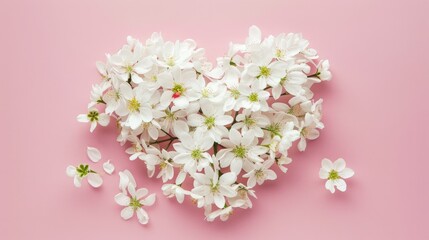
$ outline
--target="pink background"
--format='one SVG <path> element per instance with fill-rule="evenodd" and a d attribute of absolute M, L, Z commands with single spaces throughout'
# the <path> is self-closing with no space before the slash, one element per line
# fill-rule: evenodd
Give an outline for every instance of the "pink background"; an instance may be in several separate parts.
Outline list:
<path fill-rule="evenodd" d="M 227 239 L 260 239 L 264 238 L 283 239 L 429 239 L 428 218 L 429 211 L 428 160 L 429 108 L 424 101 L 429 89 L 428 59 L 429 49 L 429 0 L 389 1 L 332 1 L 273 0 L 221 1 L 182 0 L 174 2 L 152 1 L 48 1 L 39 1 L 2 1 L 0 8 L 1 44 L 1 139 L 1 182 L 3 186 L 1 196 L 0 239 L 130 239 Z M 302 32 L 321 56 L 331 61 L 334 80 L 320 87 L 317 95 L 324 98 L 324 120 L 326 127 L 319 139 L 309 144 L 307 152 L 294 155 L 294 160 L 287 174 L 257 190 L 258 199 L 250 211 L 238 211 L 228 223 L 203 221 L 203 213 L 189 202 L 181 205 L 162 196 L 158 179 L 147 179 L 143 163 L 129 162 L 122 148 L 115 141 L 115 128 L 99 129 L 91 136 L 88 125 L 76 123 L 75 117 L 86 110 L 91 84 L 99 79 L 94 63 L 104 59 L 104 53 L 116 51 L 125 41 L 127 34 L 145 40 L 154 31 L 161 31 L 167 40 L 192 38 L 205 48 L 211 60 L 225 53 L 229 42 L 243 41 L 251 24 L 259 25 L 265 35 L 283 32 Z M 111 159 L 118 169 L 133 168 L 139 184 L 158 194 L 156 206 L 147 209 L 152 219 L 149 225 L 141 227 L 135 219 L 125 223 L 119 216 L 120 208 L 112 199 L 117 192 L 118 176 L 106 177 L 102 189 L 94 190 L 85 184 L 81 189 L 74 188 L 72 180 L 65 175 L 66 165 L 88 162 L 85 150 L 88 145 L 98 147 L 102 152 L 104 160 Z M 317 177 L 322 157 L 334 159 L 342 156 L 357 173 L 349 182 L 348 192 L 332 195 L 324 189 L 324 182 Z"/>

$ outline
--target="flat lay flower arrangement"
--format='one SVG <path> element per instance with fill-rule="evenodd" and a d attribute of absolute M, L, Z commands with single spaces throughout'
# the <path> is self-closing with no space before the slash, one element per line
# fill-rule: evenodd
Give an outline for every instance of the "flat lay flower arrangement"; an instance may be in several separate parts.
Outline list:
<path fill-rule="evenodd" d="M 97 62 L 96 66 L 102 77 L 101 82 L 93 85 L 87 112 L 78 116 L 77 121 L 89 123 L 91 133 L 98 125 L 106 126 L 114 120 L 119 132 L 117 140 L 120 144 L 130 146 L 126 150 L 131 161 L 144 161 L 148 176 L 158 178 L 163 182 L 162 191 L 167 198 L 175 198 L 180 204 L 187 198 L 191 199 L 198 208 L 204 208 L 205 220 L 212 221 L 217 218 L 226 221 L 235 208 L 252 209 L 252 201 L 256 198 L 255 187 L 277 178 L 275 167 L 286 174 L 288 165 L 292 160 L 288 155 L 290 147 L 297 147 L 299 151 L 307 150 L 307 141 L 318 138 L 320 130 L 324 128 L 322 121 L 322 99 L 314 99 L 312 86 L 331 79 L 328 60 L 318 60 L 318 54 L 301 35 L 292 33 L 263 37 L 258 27 L 252 26 L 244 43 L 240 44 L 231 43 L 226 55 L 218 58 L 215 66 L 206 60 L 204 49 L 198 48 L 195 42 L 189 39 L 175 42 L 164 41 L 160 34 L 154 33 L 145 43 L 128 36 L 126 44 L 115 54 L 107 54 L 107 62 Z M 131 218 L 135 213 L 140 223 L 145 224 L 150 220 L 145 208 L 155 203 L 156 197 L 145 188 L 138 188 L 131 170 L 120 171 L 119 193 L 111 199 L 123 207 L 120 215 L 125 219 Z M 330 192 L 345 191 L 347 185 L 343 179 L 351 177 L 354 173 L 341 158 L 334 162 L 323 158 L 319 177 L 327 180 L 325 186 Z M 100 187 L 103 181 L 100 173 L 95 172 L 89 164 L 67 167 L 67 175 L 73 177 L 75 186 L 80 187 L 84 178 L 93 187 Z M 88 158 L 95 163 L 100 162 L 101 154 L 96 148 L 87 147 Z M 102 167 L 107 174 L 113 174 L 115 170 L 112 161 L 105 161 Z"/>

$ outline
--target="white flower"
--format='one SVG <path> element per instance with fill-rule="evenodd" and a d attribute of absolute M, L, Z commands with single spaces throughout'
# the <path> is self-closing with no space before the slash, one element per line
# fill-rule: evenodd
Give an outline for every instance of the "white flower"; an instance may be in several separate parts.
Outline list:
<path fill-rule="evenodd" d="M 235 186 L 237 192 L 237 196 L 228 199 L 229 203 L 233 206 L 234 206 L 246 209 L 247 208 L 252 208 L 253 205 L 251 200 L 249 196 L 250 196 L 256 199 L 255 191 L 241 183 L 240 183 Z"/>
<path fill-rule="evenodd" d="M 109 161 L 111 160 L 109 160 L 104 163 L 103 164 L 103 168 L 106 173 L 110 175 L 112 174 L 115 168 L 113 164 Z"/>
<path fill-rule="evenodd" d="M 180 186 L 176 184 L 164 184 L 161 189 L 162 189 L 164 195 L 168 198 L 176 197 L 177 203 L 178 201 L 181 205 L 183 203 L 185 195 L 191 195 L 195 198 L 196 196 L 189 191 L 188 191 L 184 189 Z"/>
<path fill-rule="evenodd" d="M 81 114 L 77 116 L 77 120 L 80 122 L 85 122 L 83 123 L 91 122 L 90 131 L 91 132 L 93 132 L 97 125 L 98 122 L 101 126 L 107 126 L 109 123 L 110 119 L 109 115 L 108 115 L 104 113 L 99 113 L 99 111 L 95 108 L 90 108 L 87 114 Z"/>
<path fill-rule="evenodd" d="M 239 108 L 249 109 L 254 112 L 259 111 L 268 111 L 269 109 L 267 102 L 268 99 L 270 95 L 268 92 L 262 89 L 258 89 L 258 88 L 252 85 L 252 87 L 250 88 L 246 86 L 240 84 L 239 89 L 238 89 L 241 95 L 237 101 L 237 103 L 234 109 L 235 111 L 239 110 Z"/>
<path fill-rule="evenodd" d="M 130 184 L 127 188 L 129 194 L 122 192 L 117 194 L 114 198 L 116 203 L 120 205 L 125 207 L 121 212 L 121 217 L 125 220 L 130 219 L 136 211 L 138 219 L 141 224 L 147 224 L 149 220 L 149 217 L 147 213 L 143 208 L 143 206 L 152 206 L 156 199 L 156 194 L 150 194 L 149 196 L 145 197 L 148 193 L 148 190 L 145 188 L 141 188 L 136 191 L 135 186 Z"/>
<path fill-rule="evenodd" d="M 327 81 L 331 79 L 332 77 L 332 75 L 330 71 L 329 70 L 330 67 L 329 60 L 323 60 L 321 61 L 320 61 L 317 68 L 317 72 L 316 74 L 319 79 L 323 81 Z"/>
<path fill-rule="evenodd" d="M 187 128 L 188 127 L 186 121 L 185 123 L 185 118 L 187 114 L 185 110 L 181 110 L 171 111 L 171 109 L 167 108 L 164 112 L 165 114 L 163 120 L 161 120 L 161 125 L 163 129 L 167 132 L 170 132 L 170 129 L 173 133 L 178 129 L 183 129 L 183 127 Z"/>
<path fill-rule="evenodd" d="M 118 115 L 122 117 L 128 115 L 125 125 L 131 127 L 132 129 L 136 129 L 144 122 L 149 122 L 153 119 L 152 108 L 148 103 L 151 97 L 152 97 L 152 93 L 139 86 L 133 89 L 131 87 L 128 83 L 124 85 L 121 85 L 120 91 L 122 96 L 126 99 L 126 102 L 122 103 L 116 111 Z"/>
<path fill-rule="evenodd" d="M 196 74 L 194 70 L 181 70 L 176 68 L 171 70 L 171 72 L 168 71 L 163 73 L 158 76 L 158 80 L 163 88 L 163 92 L 160 101 L 160 103 L 163 108 L 167 108 L 172 102 L 173 104 L 172 111 L 176 111 L 178 109 L 184 109 L 188 107 L 190 102 L 199 99 L 198 90 L 198 86 L 196 78 Z"/>
<path fill-rule="evenodd" d="M 88 104 L 88 108 L 92 108 L 93 107 L 97 104 L 102 102 L 103 100 L 102 96 L 103 96 L 104 91 L 111 87 L 111 83 L 106 81 L 104 81 L 99 84 L 94 84 L 92 87 L 90 98 L 91 102 Z"/>
<path fill-rule="evenodd" d="M 92 187 L 97 188 L 101 186 L 103 182 L 103 181 L 99 174 L 89 168 L 89 165 L 85 165 L 81 164 L 77 167 L 71 165 L 67 167 L 66 172 L 69 177 L 73 177 L 74 179 L 74 185 L 77 187 L 81 187 L 81 182 L 84 178 L 88 178 L 88 182 Z"/>
<path fill-rule="evenodd" d="M 145 151 L 148 153 L 139 157 L 146 162 L 148 170 L 149 177 L 152 177 L 155 172 L 155 167 L 158 166 L 160 170 L 156 178 L 161 178 L 164 183 L 173 178 L 174 174 L 174 167 L 172 159 L 177 153 L 174 151 L 167 151 L 163 148 L 160 152 L 157 148 L 151 146 Z"/>
<path fill-rule="evenodd" d="M 229 139 L 222 139 L 221 145 L 225 148 L 219 151 L 220 160 L 220 164 L 222 168 L 230 166 L 231 171 L 238 175 L 243 168 L 247 172 L 251 170 L 254 162 L 263 162 L 263 159 L 259 156 L 266 153 L 268 149 L 265 147 L 256 145 L 257 141 L 254 137 L 253 132 L 246 132 L 243 136 L 240 132 L 233 128 L 229 131 Z"/>
<path fill-rule="evenodd" d="M 287 151 L 291 146 L 293 141 L 294 141 L 300 138 L 300 132 L 294 129 L 294 125 L 293 122 L 288 122 L 284 127 L 282 132 L 281 135 L 281 140 L 279 144 L 279 152 L 282 153 L 286 153 Z"/>
<path fill-rule="evenodd" d="M 240 129 L 243 134 L 244 134 L 249 131 L 253 132 L 256 138 L 257 137 L 263 137 L 264 133 L 262 129 L 268 125 L 269 125 L 270 121 L 267 117 L 263 115 L 259 112 L 252 112 L 249 110 L 242 110 L 244 111 L 236 116 L 236 120 L 237 122 L 231 127 L 235 129 Z"/>
<path fill-rule="evenodd" d="M 189 133 L 183 133 L 179 135 L 180 143 L 174 143 L 173 146 L 178 153 L 173 159 L 173 161 L 179 164 L 183 164 L 184 170 L 189 173 L 193 173 L 199 171 L 208 166 L 211 160 L 210 154 L 206 152 L 213 146 L 213 139 L 205 137 L 201 134 L 195 134 L 194 133 L 192 137 Z"/>
<path fill-rule="evenodd" d="M 229 217 L 229 216 L 233 214 L 233 207 L 231 206 L 227 206 L 229 207 L 222 208 L 214 211 L 207 215 L 206 220 L 210 222 L 214 221 L 218 216 L 221 220 L 222 221 L 227 221 Z"/>
<path fill-rule="evenodd" d="M 96 163 L 97 162 L 101 159 L 101 155 L 100 151 L 96 148 L 92 147 L 87 147 L 87 154 L 90 160 Z"/>
<path fill-rule="evenodd" d="M 276 159 L 276 162 L 278 166 L 283 173 L 286 173 L 288 169 L 288 168 L 283 165 L 285 165 L 290 164 L 292 161 L 292 159 L 284 155 L 280 156 L 282 157 Z"/>
<path fill-rule="evenodd" d="M 244 73 L 243 79 L 243 83 L 248 83 L 255 84 L 259 89 L 263 89 L 267 87 L 267 84 L 273 87 L 279 85 L 280 81 L 286 75 L 286 71 L 287 63 L 280 61 L 272 61 L 273 57 L 272 52 L 268 49 L 264 49 L 252 55 L 252 59 L 253 63 L 248 65 Z"/>
<path fill-rule="evenodd" d="M 274 99 L 278 99 L 281 95 L 284 87 L 285 91 L 286 89 L 286 94 L 290 94 L 296 96 L 303 95 L 305 92 L 302 85 L 307 81 L 307 75 L 302 71 L 306 71 L 305 70 L 302 65 L 294 64 L 290 64 L 286 66 L 286 69 L 285 74 L 283 77 L 280 81 L 278 85 L 273 86 L 272 93 Z"/>
<path fill-rule="evenodd" d="M 272 170 L 270 169 L 271 165 L 275 162 L 272 160 L 267 160 L 262 163 L 256 163 L 253 170 L 243 175 L 243 177 L 248 178 L 247 185 L 250 188 L 254 187 L 256 184 L 261 185 L 263 184 L 265 180 L 275 180 L 277 177 L 276 173 Z"/>
<path fill-rule="evenodd" d="M 328 179 L 324 187 L 332 193 L 334 193 L 336 188 L 342 192 L 346 191 L 347 185 L 343 179 L 351 178 L 354 174 L 354 172 L 351 168 L 346 168 L 346 164 L 345 160 L 341 158 L 337 159 L 334 163 L 328 159 L 322 159 L 322 167 L 319 172 L 319 177 L 322 179 Z"/>
<path fill-rule="evenodd" d="M 299 127 L 300 135 L 300 140 L 298 144 L 298 148 L 300 152 L 305 150 L 307 145 L 306 140 L 306 139 L 313 140 L 317 139 L 319 136 L 319 131 L 317 130 L 317 126 L 312 115 L 308 113 L 307 113 L 303 121 L 302 120 Z"/>
<path fill-rule="evenodd" d="M 195 42 L 192 40 L 187 40 L 183 42 L 176 41 L 175 43 L 171 42 L 166 42 L 163 47 L 162 51 L 162 55 L 160 60 L 158 60 L 159 65 L 163 67 L 167 67 L 171 68 L 174 67 L 178 67 L 182 69 L 189 68 L 193 66 L 191 62 L 189 62 L 192 56 L 194 50 L 196 46 Z"/>
<path fill-rule="evenodd" d="M 218 170 L 214 170 L 210 167 L 207 167 L 204 174 L 200 173 L 195 173 L 192 175 L 195 179 L 194 184 L 194 188 L 192 189 L 192 193 L 204 197 L 205 204 L 208 205 L 213 203 L 219 208 L 223 208 L 226 202 L 225 197 L 233 197 L 238 194 L 232 186 L 236 180 L 236 174 L 232 172 L 225 173 L 220 176 Z"/>
<path fill-rule="evenodd" d="M 130 49 L 130 46 L 125 45 L 117 54 L 110 56 L 109 61 L 113 66 L 113 68 L 116 74 L 121 80 L 126 82 L 130 79 L 135 83 L 139 83 L 143 82 L 142 78 L 139 75 L 149 72 L 153 64 L 152 60 L 149 58 L 142 58 L 141 53 L 141 48 L 138 44 L 134 50 Z"/>
<path fill-rule="evenodd" d="M 201 134 L 206 134 L 216 142 L 220 143 L 222 137 L 226 135 L 228 131 L 225 126 L 233 122 L 233 118 L 230 116 L 225 114 L 222 108 L 222 106 L 218 105 L 206 101 L 201 103 L 201 109 L 203 115 L 197 114 L 192 114 L 188 116 L 188 124 L 193 127 L 196 127 L 196 133 Z"/>

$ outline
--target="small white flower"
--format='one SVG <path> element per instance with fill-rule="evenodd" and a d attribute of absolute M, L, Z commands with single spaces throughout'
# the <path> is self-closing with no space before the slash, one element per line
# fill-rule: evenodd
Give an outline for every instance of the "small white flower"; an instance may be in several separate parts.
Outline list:
<path fill-rule="evenodd" d="M 346 168 L 346 164 L 345 160 L 341 158 L 337 159 L 334 163 L 328 159 L 322 159 L 322 167 L 319 172 L 319 177 L 322 179 L 328 179 L 325 185 L 326 189 L 333 193 L 335 192 L 335 188 L 342 192 L 346 191 L 347 185 L 343 179 L 351 178 L 354 174 L 354 172 L 351 168 Z"/>
<path fill-rule="evenodd" d="M 110 175 L 112 174 L 115 169 L 114 165 L 109 161 L 111 160 L 106 161 L 108 162 L 103 163 L 103 168 L 106 173 Z"/>
<path fill-rule="evenodd" d="M 221 167 L 225 167 L 230 166 L 231 171 L 238 175 L 243 168 L 247 172 L 251 170 L 254 162 L 263 162 L 263 159 L 259 156 L 266 153 L 268 149 L 265 147 L 257 145 L 257 142 L 254 136 L 253 132 L 247 132 L 243 135 L 236 129 L 232 128 L 229 133 L 229 139 L 223 139 L 221 143 L 224 148 L 219 151 L 220 161 Z"/>
<path fill-rule="evenodd" d="M 112 65 L 115 72 L 117 74 L 118 78 L 125 82 L 131 79 L 136 84 L 143 82 L 142 78 L 139 75 L 149 72 L 153 64 L 152 60 L 149 58 L 142 58 L 141 53 L 141 44 L 135 45 L 135 49 L 130 49 L 130 46 L 126 45 L 116 54 L 111 56 L 109 60 Z"/>
<path fill-rule="evenodd" d="M 104 91 L 111 87 L 111 83 L 107 81 L 104 81 L 99 84 L 94 84 L 92 87 L 90 99 L 92 101 L 88 104 L 88 108 L 92 108 L 93 107 L 97 104 L 102 102 L 103 100 L 103 96 L 102 98 Z"/>
<path fill-rule="evenodd" d="M 194 189 L 192 189 L 192 193 L 204 197 L 205 203 L 207 205 L 214 203 L 218 208 L 223 208 L 226 202 L 225 197 L 234 197 L 238 194 L 232 186 L 235 182 L 237 177 L 235 173 L 231 172 L 225 173 L 219 177 L 219 173 L 217 169 L 213 170 L 211 167 L 207 167 L 204 174 L 200 173 L 196 173 L 192 175 L 195 179 L 194 184 Z"/>
<path fill-rule="evenodd" d="M 207 215 L 206 220 L 210 222 L 214 221 L 218 216 L 221 220 L 222 221 L 227 221 L 229 217 L 229 216 L 233 214 L 233 207 L 231 206 L 227 206 L 229 207 L 221 208 L 219 209 L 214 211 Z"/>
<path fill-rule="evenodd" d="M 317 128 L 316 122 L 315 122 L 313 117 L 311 114 L 307 113 L 303 121 L 302 120 L 299 127 L 300 135 L 300 140 L 298 144 L 298 148 L 300 152 L 305 150 L 307 145 L 306 140 L 306 139 L 313 140 L 317 139 L 319 136 L 319 132 Z"/>
<path fill-rule="evenodd" d="M 240 108 L 249 109 L 254 112 L 259 111 L 268 111 L 269 109 L 267 102 L 268 99 L 270 95 L 268 92 L 262 89 L 258 89 L 258 88 L 252 85 L 252 87 L 250 88 L 246 86 L 242 85 L 240 85 L 238 89 L 241 94 L 241 95 L 237 101 L 237 103 L 234 110 L 239 110 Z"/>
<path fill-rule="evenodd" d="M 122 96 L 127 100 L 123 102 L 122 101 L 116 112 L 119 116 L 124 117 L 128 115 L 125 122 L 125 125 L 130 127 L 134 130 L 136 129 L 144 122 L 146 123 L 152 121 L 153 117 L 152 108 L 148 103 L 151 98 L 153 94 L 149 91 L 140 86 L 133 89 L 131 87 L 128 83 L 124 85 L 121 85 L 120 91 Z"/>
<path fill-rule="evenodd" d="M 273 61 L 272 63 L 273 56 L 269 49 L 264 49 L 254 54 L 253 57 L 253 63 L 248 65 L 244 73 L 243 79 L 243 83 L 251 83 L 261 89 L 267 88 L 267 84 L 273 87 L 279 85 L 280 81 L 286 75 L 286 71 L 287 63 L 280 61 Z"/>
<path fill-rule="evenodd" d="M 180 186 L 175 184 L 164 184 L 161 189 L 162 189 L 164 195 L 168 198 L 176 197 L 177 203 L 178 201 L 181 205 L 182 204 L 186 195 L 191 195 L 195 198 L 194 194 L 191 193 L 191 192 L 184 189 Z"/>
<path fill-rule="evenodd" d="M 330 71 L 329 70 L 330 67 L 329 60 L 323 60 L 319 62 L 318 69 L 318 78 L 323 81 L 327 81 L 331 79 L 332 77 L 332 75 Z"/>
<path fill-rule="evenodd" d="M 257 137 L 263 137 L 264 133 L 262 129 L 263 128 L 270 124 L 270 120 L 259 112 L 252 112 L 249 110 L 243 110 L 243 112 L 237 115 L 236 118 L 237 123 L 235 123 L 232 127 L 232 128 L 237 129 L 241 129 L 241 132 L 244 134 L 249 131 L 253 132 L 256 138 Z"/>
<path fill-rule="evenodd" d="M 291 163 L 292 161 L 292 159 L 284 155 L 280 156 L 282 157 L 276 159 L 276 162 L 278 166 L 283 173 L 286 173 L 288 170 L 288 168 L 283 165 L 287 165 Z"/>
<path fill-rule="evenodd" d="M 137 190 L 135 188 L 131 183 L 127 186 L 128 194 L 122 192 L 117 194 L 114 198 L 116 203 L 120 205 L 125 207 L 121 212 L 121 216 L 124 220 L 128 220 L 133 216 L 135 211 L 137 214 L 137 218 L 141 224 L 147 224 L 149 220 L 149 217 L 147 213 L 143 208 L 143 206 L 152 206 L 156 199 L 156 194 L 150 194 L 149 196 L 145 197 L 148 193 L 148 190 L 145 188 L 141 188 Z"/>
<path fill-rule="evenodd" d="M 173 102 L 172 111 L 180 109 L 186 109 L 189 105 L 189 103 L 198 99 L 199 98 L 198 89 L 201 85 L 197 84 L 196 76 L 196 72 L 193 70 L 184 70 L 184 71 L 175 68 L 170 71 L 161 73 L 158 78 L 163 89 L 163 92 L 160 101 L 160 107 L 167 108 Z"/>
<path fill-rule="evenodd" d="M 81 114 L 77 116 L 77 120 L 80 122 L 84 122 L 85 123 L 90 122 L 91 124 L 90 128 L 90 132 L 93 132 L 97 125 L 98 122 L 101 126 L 106 126 L 109 124 L 110 120 L 110 116 L 104 113 L 99 113 L 99 111 L 95 108 L 90 108 L 87 114 Z"/>
<path fill-rule="evenodd" d="M 270 168 L 274 161 L 270 159 L 265 161 L 261 164 L 262 163 L 256 163 L 253 170 L 243 175 L 243 177 L 248 178 L 247 185 L 250 188 L 254 187 L 256 184 L 261 185 L 263 184 L 265 180 L 275 180 L 277 177 L 276 173 L 272 170 Z"/>
<path fill-rule="evenodd" d="M 69 177 L 73 177 L 74 179 L 74 185 L 77 187 L 81 187 L 81 183 L 84 178 L 87 178 L 89 183 L 92 187 L 97 188 L 101 186 L 103 182 L 103 181 L 100 175 L 88 167 L 90 166 L 81 164 L 77 167 L 71 165 L 67 167 L 66 172 Z"/>
<path fill-rule="evenodd" d="M 222 137 L 226 135 L 229 132 L 225 126 L 233 122 L 233 117 L 225 114 L 221 105 L 215 105 L 209 101 L 201 102 L 202 115 L 198 114 L 192 114 L 188 116 L 188 124 L 193 127 L 196 127 L 196 133 L 201 134 L 206 134 L 216 142 L 220 143 Z"/>
<path fill-rule="evenodd" d="M 87 154 L 90 160 L 96 163 L 101 159 L 101 154 L 99 150 L 97 148 L 93 147 L 87 147 Z"/>
<path fill-rule="evenodd" d="M 179 136 L 180 142 L 178 143 L 174 143 L 173 146 L 178 153 L 173 159 L 173 161 L 179 164 L 183 164 L 184 170 L 189 173 L 193 173 L 201 170 L 209 165 L 211 160 L 210 154 L 206 152 L 213 146 L 213 139 L 206 137 L 201 134 L 195 134 L 194 133 L 192 137 L 189 133 L 183 133 Z"/>
<path fill-rule="evenodd" d="M 154 175 L 156 166 L 158 166 L 160 170 L 156 178 L 161 178 L 164 183 L 173 178 L 174 174 L 174 167 L 172 159 L 177 153 L 174 151 L 167 151 L 164 149 L 160 150 L 154 147 L 150 146 L 150 147 L 146 149 L 147 155 L 140 155 L 140 159 L 144 160 L 147 166 L 149 178 Z"/>

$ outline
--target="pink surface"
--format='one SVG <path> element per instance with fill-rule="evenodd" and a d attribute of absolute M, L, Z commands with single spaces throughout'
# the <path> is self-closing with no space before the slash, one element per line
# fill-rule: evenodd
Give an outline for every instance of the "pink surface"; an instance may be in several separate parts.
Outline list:
<path fill-rule="evenodd" d="M 428 67 L 429 41 L 428 0 L 390 1 L 283 1 L 196 1 L 185 0 L 173 2 L 153 1 L 46 1 L 2 1 L 0 9 L 2 68 L 0 103 L 3 116 L 1 122 L 2 183 L 0 225 L 0 239 L 137 239 L 260 239 L 268 237 L 277 239 L 429 239 L 427 220 L 429 212 L 428 162 L 429 108 L 424 101 L 429 89 Z M 257 190 L 258 197 L 251 211 L 239 211 L 227 222 L 206 223 L 203 219 L 203 213 L 189 202 L 182 205 L 161 196 L 160 181 L 146 177 L 143 163 L 129 162 L 123 148 L 116 143 L 114 127 L 98 128 L 92 136 L 87 125 L 76 122 L 76 115 L 85 111 L 91 84 L 99 79 L 94 64 L 96 60 L 104 60 L 104 53 L 116 51 L 124 42 L 128 34 L 145 40 L 153 31 L 161 31 L 166 40 L 194 38 L 212 60 L 226 52 L 229 41 L 242 42 L 247 35 L 247 28 L 253 24 L 259 25 L 264 34 L 277 34 L 281 32 L 302 32 L 322 57 L 330 59 L 334 80 L 319 87 L 318 95 L 324 98 L 324 120 L 326 127 L 319 139 L 309 144 L 307 153 L 296 154 L 287 174 Z M 113 196 L 117 193 L 118 177 L 104 177 L 105 185 L 96 191 L 85 185 L 77 190 L 65 173 L 66 165 L 88 162 L 85 150 L 88 145 L 98 147 L 106 160 L 111 158 L 118 170 L 132 167 L 139 183 L 159 195 L 155 206 L 147 209 L 151 218 L 149 226 L 140 226 L 136 219 L 126 222 L 119 217 L 120 207 L 114 203 Z M 344 157 L 357 174 L 348 181 L 349 187 L 346 193 L 330 194 L 318 176 L 320 160 L 325 157 L 333 159 Z"/>

